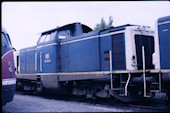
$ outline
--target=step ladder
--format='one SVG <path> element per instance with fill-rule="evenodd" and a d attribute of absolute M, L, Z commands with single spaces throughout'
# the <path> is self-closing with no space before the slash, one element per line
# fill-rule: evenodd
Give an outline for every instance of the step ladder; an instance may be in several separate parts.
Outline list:
<path fill-rule="evenodd" d="M 161 84 L 162 74 L 161 76 L 161 71 L 159 71 L 158 80 L 153 82 L 152 81 L 152 86 L 153 84 L 156 88 L 157 86 L 157 89 L 153 89 L 149 91 L 151 92 L 161 92 L 162 88 L 160 87 L 162 87 Z"/>
<path fill-rule="evenodd" d="M 120 86 L 115 88 L 112 86 L 113 88 L 110 90 L 117 91 L 119 92 L 119 96 L 128 96 L 128 89 L 129 83 L 131 76 L 130 72 L 128 75 L 128 77 L 126 81 L 121 81 L 121 78 L 120 81 Z"/>
<path fill-rule="evenodd" d="M 142 52 L 143 66 L 143 77 L 144 87 L 143 91 L 144 89 L 144 97 L 149 97 L 151 96 L 147 95 L 147 93 L 146 89 L 147 91 L 146 86 L 146 80 L 145 67 L 145 53 L 144 46 L 142 46 Z M 161 75 L 161 71 L 159 71 L 159 77 L 158 75 L 159 79 L 158 82 L 152 82 L 152 85 L 158 85 L 159 89 L 150 90 L 150 92 L 156 92 L 154 93 L 158 92 L 161 92 L 161 86 L 162 88 L 161 83 L 161 79 L 162 79 Z"/>
<path fill-rule="evenodd" d="M 110 80 L 111 86 L 111 90 L 115 90 L 121 92 L 119 95 L 120 96 L 127 96 L 128 95 L 127 90 L 131 76 L 131 72 L 128 73 L 128 77 L 127 81 L 120 81 L 120 84 L 124 84 L 124 87 L 113 88 L 113 81 L 112 68 L 112 52 L 110 49 L 109 53 L 110 61 Z M 122 92 L 123 92 L 123 93 L 122 94 Z"/>
<path fill-rule="evenodd" d="M 37 75 L 37 83 L 36 81 L 37 86 L 37 90 L 38 92 L 42 91 L 41 80 L 41 79 L 40 75 Z"/>

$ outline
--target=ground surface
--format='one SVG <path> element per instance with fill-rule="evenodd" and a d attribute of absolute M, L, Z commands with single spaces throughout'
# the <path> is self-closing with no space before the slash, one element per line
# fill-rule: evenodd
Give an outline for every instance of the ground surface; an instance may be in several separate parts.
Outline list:
<path fill-rule="evenodd" d="M 162 110 L 146 108 L 142 107 L 141 108 L 132 106 L 121 105 L 112 105 L 112 106 L 96 104 L 87 103 L 87 102 L 74 101 L 58 99 L 48 98 L 42 96 L 32 95 L 24 95 L 26 94 L 16 92 L 16 93 L 12 102 L 9 103 L 2 107 L 2 112 L 157 112 L 166 111 L 168 112 L 167 108 Z"/>

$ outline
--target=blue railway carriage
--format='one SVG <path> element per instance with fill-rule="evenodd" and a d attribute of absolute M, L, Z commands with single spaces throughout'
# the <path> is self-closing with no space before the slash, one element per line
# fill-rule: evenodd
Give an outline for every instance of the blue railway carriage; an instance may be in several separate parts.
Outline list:
<path fill-rule="evenodd" d="M 157 22 L 156 23 L 156 35 L 155 33 L 156 42 L 157 42 L 159 46 L 156 46 L 160 48 L 156 49 L 158 48 L 155 49 L 158 50 L 158 56 L 160 60 L 159 61 L 160 68 L 162 72 L 162 83 L 164 84 L 162 84 L 165 91 L 168 92 L 169 99 L 170 97 L 170 51 L 169 53 L 170 45 L 170 16 L 166 16 L 164 17 L 158 18 Z"/>
<path fill-rule="evenodd" d="M 28 91 L 32 91 L 36 90 L 39 91 L 46 90 L 55 92 L 59 93 L 64 92 L 63 94 L 83 95 L 87 98 L 95 98 L 97 97 L 108 98 L 112 96 L 116 98 L 125 102 L 131 101 L 135 101 L 140 99 L 153 97 L 156 92 L 161 92 L 160 75 L 159 71 L 153 71 L 160 68 L 158 63 L 153 63 L 153 56 L 155 53 L 155 44 L 154 31 L 147 26 L 131 25 L 129 24 L 116 27 L 112 27 L 108 29 L 94 32 L 92 29 L 87 26 L 80 23 L 73 23 L 67 25 L 46 31 L 42 32 L 36 46 L 25 48 L 20 50 L 18 55 L 16 55 L 18 60 L 18 66 L 20 71 L 17 74 L 17 88 Z"/>

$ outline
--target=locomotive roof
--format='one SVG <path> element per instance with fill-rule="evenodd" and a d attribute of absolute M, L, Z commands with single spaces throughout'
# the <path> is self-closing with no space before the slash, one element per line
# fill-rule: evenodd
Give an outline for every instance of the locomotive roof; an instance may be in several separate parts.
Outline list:
<path fill-rule="evenodd" d="M 93 30 L 91 28 L 85 25 L 80 23 L 81 22 L 77 22 L 69 24 L 59 27 L 53 28 L 53 29 L 42 32 L 39 34 L 45 34 L 46 33 L 53 32 L 60 29 L 73 25 L 78 24 L 82 24 L 80 25 L 85 26 L 91 30 Z M 130 26 L 136 26 L 138 25 L 126 24 L 124 25 L 123 25 L 116 27 L 111 27 L 108 29 L 112 28 L 112 30 L 116 30 L 124 28 Z M 106 29 L 105 28 L 105 30 L 106 30 Z"/>
<path fill-rule="evenodd" d="M 106 33 L 109 29 L 109 31 L 118 31 L 123 30 L 127 27 L 132 26 L 137 26 L 139 25 L 126 24 L 124 25 L 123 25 L 115 27 L 113 26 L 107 29 L 106 28 Z"/>
<path fill-rule="evenodd" d="M 40 33 L 42 34 L 50 32 L 53 32 L 60 29 L 73 25 L 77 24 L 81 24 L 82 26 L 86 26 L 88 28 L 92 30 L 91 28 L 85 25 L 80 23 L 81 22 L 77 22 L 69 24 L 59 27 L 53 28 L 53 29 L 42 32 Z"/>
<path fill-rule="evenodd" d="M 115 27 L 110 27 L 115 29 L 124 28 L 130 26 L 136 26 L 138 25 L 126 24 L 124 25 L 123 25 Z"/>
<path fill-rule="evenodd" d="M 166 17 L 162 17 L 158 19 L 158 23 L 160 23 L 166 21 L 170 21 L 170 16 L 164 16 Z"/>

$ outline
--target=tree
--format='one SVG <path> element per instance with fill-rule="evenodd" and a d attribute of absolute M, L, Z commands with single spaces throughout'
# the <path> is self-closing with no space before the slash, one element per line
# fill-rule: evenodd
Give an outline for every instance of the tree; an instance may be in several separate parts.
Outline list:
<path fill-rule="evenodd" d="M 104 19 L 105 18 L 102 18 L 100 24 L 100 29 L 102 30 L 107 28 L 106 23 Z"/>
<path fill-rule="evenodd" d="M 109 29 L 111 27 L 113 22 L 113 19 L 110 15 L 109 20 L 109 22 L 107 26 Z"/>
<path fill-rule="evenodd" d="M 113 20 L 111 16 L 109 17 L 109 21 L 107 25 L 103 17 L 101 19 L 100 24 L 96 24 L 95 28 L 92 30 L 97 31 L 107 29 L 111 27 L 113 22 Z"/>

